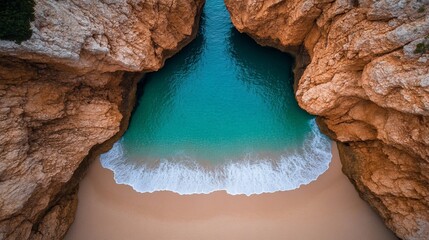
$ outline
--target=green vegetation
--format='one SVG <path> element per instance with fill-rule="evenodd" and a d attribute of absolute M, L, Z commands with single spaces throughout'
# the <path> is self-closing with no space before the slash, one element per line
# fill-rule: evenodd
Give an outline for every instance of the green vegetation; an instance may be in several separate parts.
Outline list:
<path fill-rule="evenodd" d="M 422 42 L 422 43 L 417 44 L 415 49 L 414 52 L 416 54 L 421 54 L 425 53 L 429 51 L 429 43 Z"/>
<path fill-rule="evenodd" d="M 18 44 L 30 38 L 32 34 L 32 30 L 30 28 L 30 22 L 34 20 L 34 0 L 0 0 L 0 39 L 14 41 Z"/>
<path fill-rule="evenodd" d="M 429 52 L 429 35 L 427 35 L 424 40 L 423 42 L 417 44 L 415 49 L 414 52 L 416 54 L 421 54 Z"/>
<path fill-rule="evenodd" d="M 420 13 L 423 13 L 425 11 L 425 7 L 423 6 L 422 6 L 417 10 L 419 14 Z"/>

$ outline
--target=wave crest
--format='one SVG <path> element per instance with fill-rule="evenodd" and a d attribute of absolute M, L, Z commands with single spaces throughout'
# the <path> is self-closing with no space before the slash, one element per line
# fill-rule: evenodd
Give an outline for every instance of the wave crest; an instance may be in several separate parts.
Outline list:
<path fill-rule="evenodd" d="M 255 156 L 247 155 L 242 160 L 228 161 L 221 165 L 211 168 L 204 167 L 195 160 L 183 156 L 177 161 L 162 159 L 155 164 L 141 164 L 137 165 L 127 162 L 126 153 L 122 146 L 121 140 L 115 143 L 110 151 L 101 155 L 101 163 L 103 167 L 113 171 L 116 183 L 130 185 L 136 192 L 147 193 L 158 191 L 171 191 L 180 194 L 204 194 L 216 191 L 223 190 L 232 195 L 243 194 L 248 195 L 292 190 L 316 180 L 318 176 L 327 170 L 332 157 L 330 140 L 319 131 L 314 119 L 309 122 L 311 130 L 301 147 L 293 150 L 285 151 L 274 159 L 259 158 L 255 160 Z"/>

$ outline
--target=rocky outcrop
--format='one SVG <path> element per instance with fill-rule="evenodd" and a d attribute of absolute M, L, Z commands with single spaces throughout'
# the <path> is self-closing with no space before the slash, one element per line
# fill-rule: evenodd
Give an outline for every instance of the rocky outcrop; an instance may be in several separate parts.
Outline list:
<path fill-rule="evenodd" d="M 429 54 L 422 44 L 426 44 L 429 38 L 429 0 L 386 0 L 382 1 L 368 0 L 294 0 L 290 1 L 274 0 L 259 1 L 249 0 L 238 1 L 225 0 L 227 7 L 230 12 L 233 23 L 239 31 L 249 34 L 260 44 L 270 46 L 296 54 L 299 64 L 296 74 L 296 96 L 300 106 L 309 112 L 318 116 L 318 123 L 323 131 L 338 142 L 344 172 L 355 185 L 361 195 L 383 218 L 388 226 L 402 239 L 426 239 L 429 234 L 429 61 Z"/>
<path fill-rule="evenodd" d="M 137 81 L 144 72 L 158 70 L 163 64 L 165 59 L 178 51 L 195 37 L 203 0 L 170 1 L 166 0 L 143 1 L 139 0 L 97 1 L 71 1 L 37 0 L 35 7 L 35 20 L 31 24 L 33 36 L 20 44 L 10 41 L 0 41 L 0 231 L 0 239 L 61 239 L 73 221 L 77 202 L 77 185 L 92 158 L 109 149 L 126 128 L 129 116 L 133 106 Z"/>

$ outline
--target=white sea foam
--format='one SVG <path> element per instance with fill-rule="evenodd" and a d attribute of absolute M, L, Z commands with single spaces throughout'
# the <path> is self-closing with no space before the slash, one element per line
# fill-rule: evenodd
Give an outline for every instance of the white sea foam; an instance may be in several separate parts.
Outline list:
<path fill-rule="evenodd" d="M 102 166 L 113 171 L 115 180 L 119 184 L 125 184 L 129 185 L 139 192 L 172 191 L 181 194 L 194 194 L 209 193 L 214 191 L 223 190 L 233 195 L 240 194 L 248 195 L 281 191 L 292 190 L 316 180 L 318 176 L 327 170 L 332 157 L 330 140 L 319 131 L 314 120 L 310 120 L 311 130 L 300 148 L 286 151 L 273 159 L 256 159 L 250 155 L 241 160 L 229 161 L 219 166 L 212 168 L 204 167 L 195 160 L 184 157 L 178 161 L 172 161 L 161 159 L 155 166 L 143 164 L 133 164 L 127 161 L 127 156 L 123 149 L 121 141 L 117 142 L 111 150 L 101 156 Z"/>

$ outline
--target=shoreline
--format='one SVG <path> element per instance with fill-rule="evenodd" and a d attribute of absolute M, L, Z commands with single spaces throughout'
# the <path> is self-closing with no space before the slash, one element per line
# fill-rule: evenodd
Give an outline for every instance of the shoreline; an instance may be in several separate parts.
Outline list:
<path fill-rule="evenodd" d="M 137 193 L 128 185 L 115 184 L 112 171 L 102 168 L 99 159 L 91 165 L 86 176 L 81 183 L 79 191 L 79 202 L 75 220 L 64 239 L 72 239 L 196 239 L 332 239 L 363 239 L 386 240 L 397 239 L 392 232 L 385 227 L 380 217 L 361 199 L 351 183 L 341 171 L 341 165 L 335 143 L 333 147 L 333 157 L 329 169 L 314 181 L 295 190 L 247 196 L 243 195 L 229 195 L 224 191 L 218 191 L 208 194 L 182 195 L 166 191 L 151 193 Z"/>
<path fill-rule="evenodd" d="M 116 143 L 110 151 L 100 156 L 102 166 L 113 171 L 115 183 L 130 185 L 136 191 L 142 193 L 151 193 L 161 191 L 171 191 L 181 195 L 206 194 L 218 191 L 225 191 L 231 195 L 238 195 L 243 194 L 248 196 L 256 194 L 269 193 L 294 190 L 315 180 L 328 169 L 332 156 L 332 142 L 318 130 L 315 120 L 311 118 L 308 122 L 311 129 L 302 143 L 294 149 L 284 149 L 280 151 L 251 152 L 247 151 L 247 154 L 241 154 L 240 158 L 226 157 L 224 162 L 209 164 L 208 160 L 201 160 L 197 157 L 193 157 L 185 153 L 165 159 L 145 160 L 130 157 L 128 152 L 132 152 L 122 140 Z M 144 152 L 139 155 L 144 157 Z"/>

